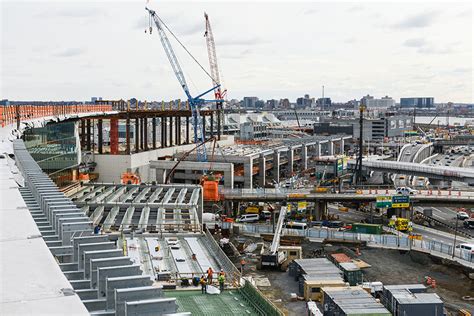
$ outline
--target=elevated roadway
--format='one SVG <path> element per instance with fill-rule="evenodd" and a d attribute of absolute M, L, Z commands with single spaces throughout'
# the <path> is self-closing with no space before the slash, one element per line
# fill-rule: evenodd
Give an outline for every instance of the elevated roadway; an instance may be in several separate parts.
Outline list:
<path fill-rule="evenodd" d="M 227 189 L 221 191 L 221 197 L 227 201 L 244 202 L 268 202 L 301 201 L 324 202 L 332 203 L 335 202 L 375 202 L 377 196 L 396 195 L 395 190 L 357 190 L 356 192 L 336 193 L 312 193 L 308 190 L 301 189 L 297 190 L 258 189 Z M 430 206 L 434 205 L 438 206 L 467 207 L 474 207 L 474 191 L 446 191 L 420 190 L 419 194 L 411 195 L 412 202 L 417 206 Z"/>

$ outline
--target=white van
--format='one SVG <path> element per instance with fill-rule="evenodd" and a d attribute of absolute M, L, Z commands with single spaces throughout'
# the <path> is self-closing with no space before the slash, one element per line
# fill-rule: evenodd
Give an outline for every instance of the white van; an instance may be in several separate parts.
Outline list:
<path fill-rule="evenodd" d="M 474 244 L 470 244 L 464 243 L 456 246 L 456 248 L 455 253 L 465 260 L 470 260 L 474 259 Z"/>
<path fill-rule="evenodd" d="M 418 191 L 413 189 L 409 187 L 398 187 L 396 190 L 396 194 L 407 195 L 414 195 L 419 193 Z"/>
<path fill-rule="evenodd" d="M 302 230 L 306 230 L 308 227 L 306 223 L 298 222 L 289 222 L 285 224 L 285 228 L 290 229 Z"/>
<path fill-rule="evenodd" d="M 259 221 L 259 214 L 243 214 L 245 215 L 241 215 L 237 220 L 237 222 L 255 222 Z"/>

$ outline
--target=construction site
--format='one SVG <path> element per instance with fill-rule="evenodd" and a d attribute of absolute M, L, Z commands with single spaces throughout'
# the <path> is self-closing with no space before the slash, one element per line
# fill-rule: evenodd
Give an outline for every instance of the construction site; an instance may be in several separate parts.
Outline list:
<path fill-rule="evenodd" d="M 295 108 L 295 122 L 290 123 L 265 113 L 237 113 L 226 107 L 227 91 L 221 84 L 214 39 L 209 16 L 205 13 L 203 23 L 209 62 L 209 73 L 196 59 L 153 9 L 146 8 L 149 25 L 145 32 L 158 37 L 186 100 L 154 103 L 117 100 L 97 100 L 91 105 L 33 106 L 1 106 L 0 188 L 2 199 L 2 225 L 0 236 L 3 270 L 0 315 L 36 314 L 41 315 L 293 315 L 468 316 L 474 313 L 474 241 L 468 227 L 474 202 L 474 194 L 467 184 L 455 190 L 451 183 L 472 181 L 472 169 L 460 169 L 471 161 L 470 143 L 450 156 L 451 145 L 439 145 L 458 166 L 429 167 L 419 168 L 415 164 L 435 162 L 434 144 L 427 137 L 405 138 L 405 143 L 389 155 L 383 150 L 370 156 L 370 146 L 363 143 L 365 103 L 357 109 L 359 138 L 342 133 L 323 135 L 303 125 Z M 189 58 L 200 66 L 211 84 L 208 90 L 192 94 L 174 48 L 182 48 Z M 428 186 L 427 177 L 450 184 L 448 188 Z M 416 190 L 407 186 L 421 179 L 426 186 Z M 376 176 L 383 180 L 380 186 L 368 182 Z M 460 208 L 467 217 L 460 220 Z"/>

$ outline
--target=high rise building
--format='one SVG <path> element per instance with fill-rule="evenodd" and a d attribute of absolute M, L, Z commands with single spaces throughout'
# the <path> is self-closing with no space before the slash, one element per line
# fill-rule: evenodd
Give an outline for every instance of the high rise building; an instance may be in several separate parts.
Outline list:
<path fill-rule="evenodd" d="M 323 97 L 325 98 L 318 98 L 316 102 L 317 107 L 319 107 L 324 110 L 330 108 L 331 106 L 331 98 L 327 97 Z"/>
<path fill-rule="evenodd" d="M 368 95 L 366 96 L 365 96 L 361 99 L 361 103 L 365 105 L 368 108 L 387 108 L 395 106 L 395 100 L 388 96 L 382 97 L 381 99 L 377 99 L 372 96 Z"/>
<path fill-rule="evenodd" d="M 256 107 L 256 103 L 258 100 L 258 98 L 256 97 L 244 97 L 243 100 L 243 107 L 246 108 L 254 108 Z"/>
<path fill-rule="evenodd" d="M 432 97 L 411 97 L 409 98 L 401 98 L 400 101 L 400 107 L 403 108 L 423 108 L 430 109 L 435 107 L 434 104 L 434 98 Z"/>

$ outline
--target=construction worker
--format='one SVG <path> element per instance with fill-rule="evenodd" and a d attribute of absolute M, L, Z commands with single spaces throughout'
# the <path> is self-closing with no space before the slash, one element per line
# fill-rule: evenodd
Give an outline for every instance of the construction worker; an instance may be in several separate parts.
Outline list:
<path fill-rule="evenodd" d="M 214 272 L 212 268 L 210 266 L 207 271 L 207 278 L 208 284 L 212 285 L 213 281 L 213 274 Z"/>
<path fill-rule="evenodd" d="M 246 263 L 244 259 L 241 259 L 240 263 L 241 265 L 241 274 L 243 274 L 244 268 Z"/>
<path fill-rule="evenodd" d="M 203 274 L 200 279 L 201 289 L 202 294 L 208 293 L 207 292 L 207 281 Z"/>
<path fill-rule="evenodd" d="M 220 275 L 224 276 L 225 278 L 225 273 L 223 269 L 222 268 L 219 274 Z"/>
<path fill-rule="evenodd" d="M 224 290 L 225 276 L 224 274 L 220 274 L 218 278 L 219 286 L 221 292 L 225 291 Z"/>

